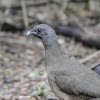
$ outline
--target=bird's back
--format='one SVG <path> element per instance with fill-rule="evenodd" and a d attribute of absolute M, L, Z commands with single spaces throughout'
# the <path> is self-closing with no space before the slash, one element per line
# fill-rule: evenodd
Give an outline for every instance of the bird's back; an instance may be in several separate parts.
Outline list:
<path fill-rule="evenodd" d="M 58 71 L 56 76 L 55 74 L 56 79 L 56 83 L 60 88 L 63 91 L 67 93 L 69 93 L 75 95 L 81 95 L 85 96 L 85 94 L 88 98 L 88 96 L 91 97 L 100 97 L 100 79 L 97 77 L 100 77 L 100 76 L 91 70 L 91 69 L 84 65 L 79 63 L 80 62 L 74 61 L 76 60 L 72 60 L 68 58 L 65 60 L 65 64 L 63 61 L 63 66 L 62 64 L 61 69 L 58 70 L 59 72 Z M 63 87 L 62 85 L 63 83 Z"/>

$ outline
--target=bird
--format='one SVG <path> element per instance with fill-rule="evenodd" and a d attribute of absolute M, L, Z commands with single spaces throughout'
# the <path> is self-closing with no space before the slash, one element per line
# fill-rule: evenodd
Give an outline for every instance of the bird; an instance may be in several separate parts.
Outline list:
<path fill-rule="evenodd" d="M 100 64 L 99 64 L 93 68 L 91 69 L 94 71 L 98 74 L 100 75 Z"/>
<path fill-rule="evenodd" d="M 54 29 L 49 26 L 50 25 L 45 24 L 41 24 L 34 27 L 26 34 L 28 35 L 32 35 L 38 37 L 42 42 L 44 46 L 45 50 L 45 59 L 44 57 L 46 70 L 47 72 L 48 82 L 50 86 L 56 97 L 60 100 L 100 100 L 100 76 L 88 67 L 83 64 L 82 64 L 77 61 L 65 56 L 62 51 L 58 42 L 58 38 Z"/>

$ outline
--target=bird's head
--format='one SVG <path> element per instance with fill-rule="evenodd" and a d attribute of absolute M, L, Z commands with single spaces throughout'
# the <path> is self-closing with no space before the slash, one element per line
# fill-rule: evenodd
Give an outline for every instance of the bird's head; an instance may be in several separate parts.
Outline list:
<path fill-rule="evenodd" d="M 27 33 L 27 35 L 33 35 L 41 39 L 42 39 L 42 41 L 48 44 L 50 44 L 54 41 L 58 41 L 57 36 L 54 30 L 49 26 L 45 24 L 41 24 L 34 27 L 34 28 Z"/>
<path fill-rule="evenodd" d="M 34 28 L 27 33 L 27 35 L 33 35 L 41 39 L 45 38 L 49 38 L 56 35 L 54 30 L 49 26 L 45 24 L 41 24 L 34 27 Z"/>

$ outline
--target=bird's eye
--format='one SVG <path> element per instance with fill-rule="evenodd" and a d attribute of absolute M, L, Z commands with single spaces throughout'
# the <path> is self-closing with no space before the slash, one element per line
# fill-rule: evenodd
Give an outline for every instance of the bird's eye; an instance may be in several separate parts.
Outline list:
<path fill-rule="evenodd" d="M 41 28 L 40 29 L 39 27 L 38 32 L 41 32 Z"/>

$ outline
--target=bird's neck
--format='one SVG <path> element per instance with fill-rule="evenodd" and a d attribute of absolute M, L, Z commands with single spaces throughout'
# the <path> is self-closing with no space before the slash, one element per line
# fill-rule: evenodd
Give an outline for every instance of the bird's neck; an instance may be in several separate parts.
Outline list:
<path fill-rule="evenodd" d="M 45 49 L 45 63 L 47 71 L 48 72 L 49 70 L 49 72 L 56 68 L 60 66 L 61 62 L 63 62 L 62 59 L 63 61 L 63 56 L 62 52 L 58 43 L 58 41 L 54 41 L 54 43 L 50 43 L 52 44 L 48 43 L 50 44 L 46 43 L 46 41 L 44 45 Z M 52 69 L 52 67 L 53 67 L 53 68 Z M 53 41 L 52 41 L 52 42 L 53 42 Z"/>
<path fill-rule="evenodd" d="M 49 56 L 47 57 L 52 56 L 54 57 L 52 58 L 57 58 L 58 56 L 58 58 L 62 56 L 62 52 L 58 43 L 59 42 L 55 43 L 54 43 L 46 47 L 45 48 L 45 54 Z"/>

